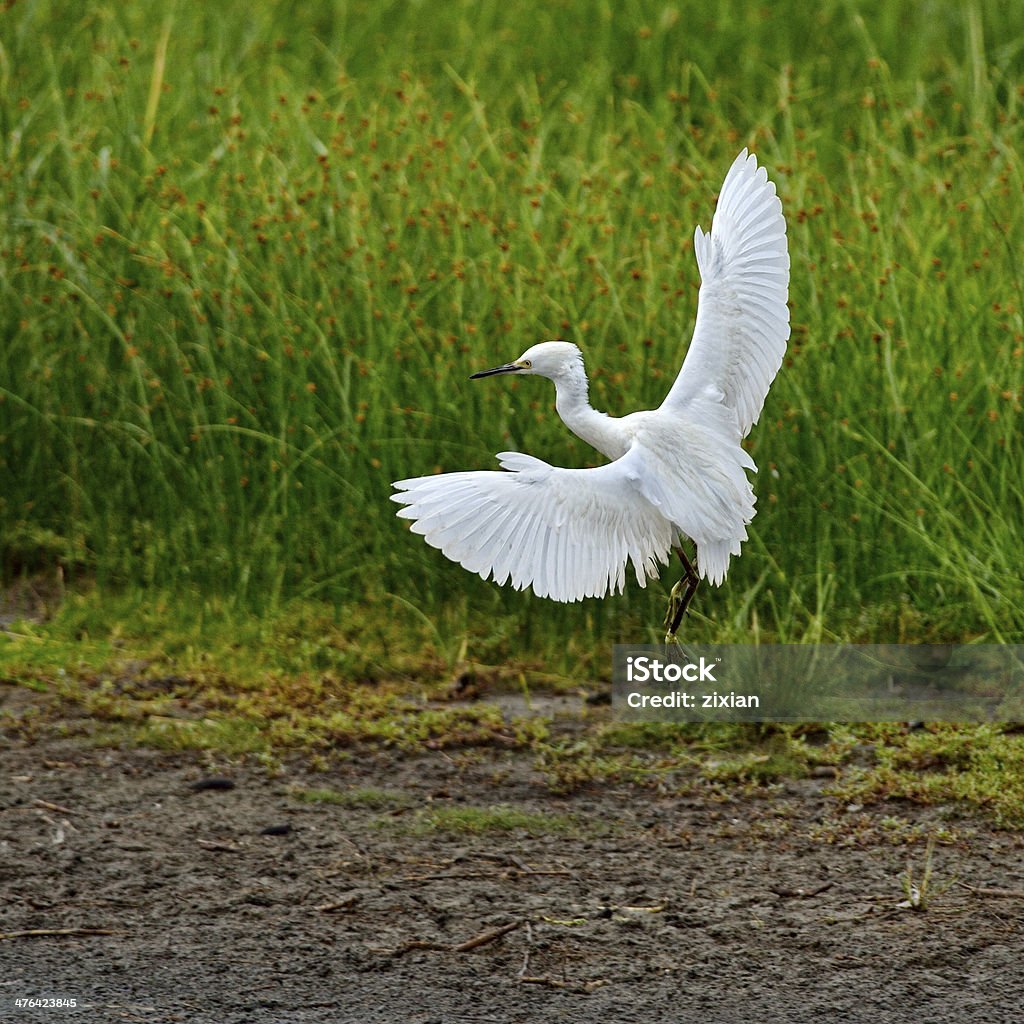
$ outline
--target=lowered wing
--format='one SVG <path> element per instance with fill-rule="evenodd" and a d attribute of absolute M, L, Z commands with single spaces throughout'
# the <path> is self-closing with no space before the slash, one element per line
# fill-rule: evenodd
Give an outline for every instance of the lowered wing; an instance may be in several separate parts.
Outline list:
<path fill-rule="evenodd" d="M 676 535 L 669 520 L 642 494 L 643 453 L 635 448 L 608 465 L 589 469 L 563 469 L 521 453 L 501 453 L 498 458 L 506 472 L 488 471 L 458 472 L 397 481 L 391 499 L 405 506 L 397 515 L 413 521 L 412 530 L 461 566 L 501 585 L 510 582 L 517 589 L 531 587 L 536 595 L 567 603 L 623 590 L 627 560 L 632 562 L 639 585 L 658 575 L 657 561 L 667 562 Z"/>

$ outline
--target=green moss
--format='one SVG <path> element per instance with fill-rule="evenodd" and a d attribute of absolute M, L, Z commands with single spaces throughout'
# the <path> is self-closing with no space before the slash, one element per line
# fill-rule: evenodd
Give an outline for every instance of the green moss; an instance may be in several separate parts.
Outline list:
<path fill-rule="evenodd" d="M 515 749 L 529 755 L 553 792 L 611 783 L 652 786 L 664 791 L 723 793 L 737 785 L 752 789 L 810 773 L 816 765 L 829 765 L 838 775 L 828 790 L 838 802 L 865 804 L 899 799 L 942 808 L 945 815 L 980 815 L 1005 828 L 1024 828 L 1024 734 L 994 725 L 907 727 L 900 724 L 817 726 L 710 724 L 670 725 L 621 723 L 592 708 L 567 721 L 509 713 L 487 699 L 488 688 L 540 694 L 551 686 L 550 677 L 527 664 L 507 663 L 500 670 L 478 666 L 481 700 L 449 700 L 453 671 L 415 630 L 384 633 L 385 651 L 354 615 L 339 624 L 328 609 L 308 602 L 256 619 L 217 605 L 187 606 L 158 591 L 115 597 L 95 589 L 69 595 L 50 622 L 20 625 L 0 634 L 0 679 L 37 696 L 26 709 L 0 717 L 3 733 L 31 741 L 56 733 L 100 744 L 133 744 L 168 750 L 203 750 L 273 762 L 292 751 L 321 767 L 367 745 L 415 753 L 438 749 L 483 754 Z M 402 674 L 350 672 L 339 667 L 343 659 L 379 667 L 387 657 L 408 667 Z M 340 800 L 361 801 L 358 791 Z M 347 649 L 360 644 L 358 659 Z"/>
<path fill-rule="evenodd" d="M 1024 828 L 1024 736 L 1018 731 L 1007 732 L 998 726 L 933 725 L 926 730 L 912 731 L 904 735 L 890 735 L 874 747 L 874 763 L 867 767 L 855 767 L 846 772 L 833 792 L 838 798 L 864 803 L 888 800 L 909 800 L 919 804 L 943 807 L 951 817 L 975 814 L 988 818 L 1001 827 L 1016 829 Z"/>
<path fill-rule="evenodd" d="M 337 790 L 329 788 L 299 789 L 291 789 L 291 796 L 300 802 L 314 804 L 328 804 L 351 808 L 378 811 L 406 809 L 414 802 L 409 793 L 385 790 L 372 787 L 360 787 L 348 790 Z"/>
<path fill-rule="evenodd" d="M 584 826 L 575 818 L 570 816 L 537 813 L 506 805 L 494 805 L 487 807 L 463 806 L 441 807 L 422 812 L 411 827 L 415 831 L 421 833 L 435 832 L 478 835 L 524 832 L 534 836 L 580 834 Z"/>

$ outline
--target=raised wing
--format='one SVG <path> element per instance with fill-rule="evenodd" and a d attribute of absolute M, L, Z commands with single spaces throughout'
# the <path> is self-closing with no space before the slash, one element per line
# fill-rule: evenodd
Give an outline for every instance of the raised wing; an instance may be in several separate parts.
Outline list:
<path fill-rule="evenodd" d="M 635 448 L 613 463 L 592 469 L 563 469 L 521 453 L 501 453 L 498 458 L 506 472 L 488 471 L 462 472 L 399 480 L 391 499 L 405 506 L 397 515 L 414 521 L 412 529 L 449 558 L 486 580 L 491 575 L 500 586 L 510 581 L 516 589 L 531 587 L 538 596 L 568 602 L 622 591 L 627 561 L 631 561 L 640 586 L 658 575 L 657 560 L 667 564 L 675 534 L 671 524 L 641 493 L 640 486 L 644 466 L 642 453 Z"/>
<path fill-rule="evenodd" d="M 745 436 L 759 417 L 769 386 L 780 368 L 790 333 L 787 299 L 790 266 L 782 204 L 764 168 L 744 149 L 734 162 L 725 179 L 709 234 L 697 227 L 693 243 L 702 281 L 694 334 L 681 369 L 661 408 L 669 412 L 682 411 L 702 393 L 717 392 L 721 402 L 735 412 L 741 437 Z"/>

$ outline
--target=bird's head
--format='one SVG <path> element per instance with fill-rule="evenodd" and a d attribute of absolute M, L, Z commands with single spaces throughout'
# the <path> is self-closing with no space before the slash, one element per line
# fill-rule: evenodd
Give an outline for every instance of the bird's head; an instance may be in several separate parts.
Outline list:
<path fill-rule="evenodd" d="M 515 361 L 487 370 L 472 374 L 470 380 L 500 374 L 519 374 L 538 375 L 555 380 L 583 371 L 582 353 L 575 344 L 562 341 L 550 341 L 537 344 L 528 349 Z"/>

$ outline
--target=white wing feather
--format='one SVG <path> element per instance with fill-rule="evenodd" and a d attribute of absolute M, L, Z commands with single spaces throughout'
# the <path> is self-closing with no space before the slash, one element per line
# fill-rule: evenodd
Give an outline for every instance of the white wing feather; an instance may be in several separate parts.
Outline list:
<path fill-rule="evenodd" d="M 788 305 L 789 259 L 781 203 L 765 171 L 744 149 L 726 175 L 710 233 L 695 230 L 695 252 L 702 280 L 694 334 L 681 370 L 660 409 L 626 416 L 631 446 L 624 456 L 603 467 L 581 470 L 557 468 L 523 453 L 502 453 L 498 458 L 505 472 L 463 472 L 400 480 L 392 500 L 404 506 L 397 515 L 413 521 L 412 530 L 448 557 L 483 577 L 565 603 L 623 590 L 627 563 L 632 562 L 639 585 L 658 575 L 657 561 L 666 562 L 681 532 L 696 541 L 699 573 L 716 585 L 724 579 L 731 555 L 738 554 L 754 512 L 754 495 L 745 472 L 757 469 L 739 443 L 758 419 L 770 384 L 781 365 L 790 331 Z"/>
<path fill-rule="evenodd" d="M 485 579 L 492 577 L 500 585 L 510 582 L 517 589 L 531 587 L 536 595 L 566 602 L 623 591 L 627 561 L 631 561 L 640 587 L 658 575 L 657 561 L 667 562 L 676 535 L 671 523 L 640 491 L 644 454 L 635 448 L 613 463 L 592 469 L 563 469 L 521 453 L 501 453 L 498 458 L 506 472 L 489 471 L 461 472 L 396 481 L 393 500 L 405 506 L 397 515 L 415 521 L 411 529 L 448 557 Z"/>
<path fill-rule="evenodd" d="M 719 390 L 723 404 L 735 412 L 741 437 L 745 436 L 759 417 L 769 387 L 781 365 L 790 333 L 788 306 L 789 259 L 782 205 L 765 170 L 745 148 L 734 162 L 725 179 L 709 233 L 695 229 L 695 252 L 702 280 L 693 337 L 681 369 L 661 408 L 669 412 L 681 412 L 710 387 Z"/>

